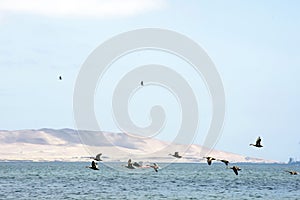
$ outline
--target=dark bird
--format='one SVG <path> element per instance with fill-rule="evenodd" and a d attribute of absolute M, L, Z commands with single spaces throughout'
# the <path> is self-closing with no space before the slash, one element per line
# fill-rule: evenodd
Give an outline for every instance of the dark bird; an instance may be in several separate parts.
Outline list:
<path fill-rule="evenodd" d="M 259 148 L 263 147 L 261 144 L 261 139 L 262 138 L 258 137 L 255 144 L 250 144 L 250 146 L 254 146 Z"/>
<path fill-rule="evenodd" d="M 59 80 L 62 80 L 62 76 L 59 76 Z"/>
<path fill-rule="evenodd" d="M 141 82 L 141 86 L 144 86 L 144 84 L 142 80 Z"/>
<path fill-rule="evenodd" d="M 211 165 L 213 160 L 217 160 L 215 158 L 211 157 L 202 157 L 204 158 L 208 159 L 207 160 L 208 165 Z"/>
<path fill-rule="evenodd" d="M 170 155 L 177 158 L 181 158 L 183 157 L 179 155 L 179 152 L 175 152 L 174 155 L 170 154 L 168 155 Z"/>
<path fill-rule="evenodd" d="M 102 159 L 100 158 L 102 154 L 103 153 L 100 153 L 95 156 L 97 157 L 90 157 L 90 159 L 94 159 L 96 161 L 102 161 Z"/>
<path fill-rule="evenodd" d="M 223 162 L 227 167 L 229 163 L 229 161 L 223 159 L 219 160 L 219 159 L 217 160 Z"/>
<path fill-rule="evenodd" d="M 292 175 L 298 175 L 298 172 L 294 171 L 285 171 L 288 172 Z"/>
<path fill-rule="evenodd" d="M 238 175 L 238 171 L 242 170 L 238 167 L 236 166 L 232 166 L 234 167 L 229 168 L 233 170 L 236 175 Z"/>
<path fill-rule="evenodd" d="M 96 162 L 94 161 L 92 161 L 91 166 L 87 167 L 94 170 L 99 170 L 99 169 Z"/>
<path fill-rule="evenodd" d="M 134 166 L 140 168 L 143 166 L 143 162 L 139 162 L 138 164 L 138 162 L 134 162 L 133 165 Z"/>
<path fill-rule="evenodd" d="M 159 172 L 158 171 L 159 166 L 155 163 L 152 164 L 154 165 L 147 165 L 149 166 L 155 170 L 155 172 Z"/>
<path fill-rule="evenodd" d="M 130 169 L 135 169 L 135 168 L 132 163 L 131 159 L 129 159 L 128 162 L 127 166 L 124 166 Z"/>

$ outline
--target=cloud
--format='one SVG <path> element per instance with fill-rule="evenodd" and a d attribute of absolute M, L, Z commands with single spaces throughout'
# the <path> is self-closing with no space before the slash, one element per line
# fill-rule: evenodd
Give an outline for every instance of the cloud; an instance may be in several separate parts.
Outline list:
<path fill-rule="evenodd" d="M 102 18 L 109 18 L 129 16 L 137 15 L 142 13 L 163 9 L 166 5 L 166 0 L 84 0 L 19 0 L 0 0 L 0 12 L 5 13 L 19 13 L 17 14 L 24 13 L 42 15 L 52 17 L 79 17 Z"/>

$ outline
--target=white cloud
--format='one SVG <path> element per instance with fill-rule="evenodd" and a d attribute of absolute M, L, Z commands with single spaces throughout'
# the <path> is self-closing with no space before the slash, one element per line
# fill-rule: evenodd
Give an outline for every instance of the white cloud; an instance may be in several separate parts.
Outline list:
<path fill-rule="evenodd" d="M 0 12 L 5 13 L 25 13 L 43 15 L 53 17 L 85 17 L 106 18 L 117 17 L 130 16 L 155 10 L 163 9 L 166 5 L 166 0 L 0 0 Z"/>

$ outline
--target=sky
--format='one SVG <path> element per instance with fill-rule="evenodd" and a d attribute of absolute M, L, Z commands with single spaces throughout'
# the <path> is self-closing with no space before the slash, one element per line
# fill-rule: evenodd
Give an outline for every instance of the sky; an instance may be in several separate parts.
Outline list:
<path fill-rule="evenodd" d="M 300 83 L 299 75 L 300 71 L 300 24 L 299 1 L 244 1 L 232 0 L 226 1 L 134 0 L 98 0 L 77 1 L 65 0 L 40 1 L 34 0 L 0 0 L 0 129 L 5 130 L 52 128 L 76 128 L 73 113 L 73 93 L 76 80 L 82 65 L 93 50 L 110 38 L 124 32 L 144 28 L 159 28 L 172 30 L 187 36 L 199 44 L 213 61 L 222 79 L 226 98 L 226 116 L 223 129 L 215 148 L 221 150 L 249 156 L 282 161 L 287 161 L 290 156 L 300 159 L 300 138 L 298 129 L 300 110 L 300 91 L 298 87 Z M 196 76 L 192 68 L 177 57 L 163 52 L 143 51 L 118 60 L 109 70 L 98 86 L 102 89 L 95 94 L 95 112 L 105 131 L 118 131 L 111 115 L 111 99 L 113 91 L 120 77 L 137 65 L 157 63 L 173 66 L 193 87 L 199 103 L 200 123 L 195 143 L 201 145 L 209 125 L 211 115 L 209 94 L 202 79 Z M 159 87 L 148 87 L 135 93 L 130 104 L 129 111 L 134 122 L 141 126 L 149 124 L 148 109 L 158 103 L 164 104 L 167 117 L 164 131 L 157 138 L 171 141 L 180 125 L 180 109 L 176 100 L 169 92 Z M 262 136 L 264 148 L 260 149 L 250 148 L 249 143 L 254 142 L 258 136 Z M 59 75 L 63 77 L 62 81 L 57 80 Z"/>

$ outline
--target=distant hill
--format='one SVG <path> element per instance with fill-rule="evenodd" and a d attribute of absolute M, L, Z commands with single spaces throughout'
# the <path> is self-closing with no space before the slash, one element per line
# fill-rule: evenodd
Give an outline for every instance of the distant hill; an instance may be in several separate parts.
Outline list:
<path fill-rule="evenodd" d="M 38 130 L 32 130 L 0 131 L 0 160 L 4 161 L 19 160 L 44 161 L 89 161 L 88 157 L 96 155 L 99 152 L 103 152 L 103 161 L 119 161 L 126 162 L 129 158 L 146 161 L 153 162 L 205 162 L 204 155 L 209 155 L 221 159 L 226 159 L 232 162 L 270 163 L 274 163 L 276 161 L 247 157 L 241 155 L 215 150 L 210 151 L 198 145 L 188 145 L 173 144 L 155 139 L 151 138 L 142 138 L 132 137 L 123 133 L 98 132 L 88 131 L 80 131 L 80 135 L 84 138 L 91 138 L 88 145 L 84 145 L 76 130 L 68 129 L 40 129 Z M 176 159 L 168 154 L 178 151 L 184 156 L 180 159 Z"/>

